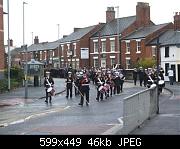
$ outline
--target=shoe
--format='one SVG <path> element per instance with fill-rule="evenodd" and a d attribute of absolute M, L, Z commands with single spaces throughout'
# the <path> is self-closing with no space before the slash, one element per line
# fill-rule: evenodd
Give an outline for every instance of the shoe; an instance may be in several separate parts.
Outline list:
<path fill-rule="evenodd" d="M 83 106 L 84 105 L 80 103 L 77 105 L 79 105 Z"/>
<path fill-rule="evenodd" d="M 45 100 L 46 103 L 49 103 L 47 102 L 49 101 Z"/>
<path fill-rule="evenodd" d="M 99 103 L 99 99 L 97 98 L 96 99 Z"/>
<path fill-rule="evenodd" d="M 65 97 L 68 99 L 68 96 Z"/>
<path fill-rule="evenodd" d="M 86 106 L 89 106 L 89 102 L 86 102 Z"/>
<path fill-rule="evenodd" d="M 51 103 L 51 100 L 49 100 L 49 103 Z"/>

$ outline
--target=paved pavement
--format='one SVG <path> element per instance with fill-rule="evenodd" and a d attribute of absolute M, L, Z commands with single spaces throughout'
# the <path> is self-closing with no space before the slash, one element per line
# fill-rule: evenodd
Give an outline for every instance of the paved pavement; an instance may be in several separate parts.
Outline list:
<path fill-rule="evenodd" d="M 43 86 L 41 87 L 28 87 L 28 99 L 26 100 L 24 99 L 25 89 L 24 87 L 16 89 L 12 91 L 1 94 L 0 95 L 0 107 L 15 105 L 16 105 L 26 102 L 26 103 L 30 103 L 36 101 L 38 99 L 44 98 L 45 96 L 45 90 Z M 63 92 L 65 89 L 65 79 L 60 79 L 54 78 L 55 84 L 55 88 L 56 94 Z"/>
<path fill-rule="evenodd" d="M 158 115 L 151 119 L 146 121 L 140 128 L 138 128 L 131 133 L 132 134 L 137 134 L 160 135 L 180 135 L 180 84 L 176 83 L 173 85 L 169 85 L 169 83 L 166 83 L 166 88 L 170 90 L 172 92 L 171 96 L 164 95 L 161 97 L 160 98 L 160 111 Z"/>

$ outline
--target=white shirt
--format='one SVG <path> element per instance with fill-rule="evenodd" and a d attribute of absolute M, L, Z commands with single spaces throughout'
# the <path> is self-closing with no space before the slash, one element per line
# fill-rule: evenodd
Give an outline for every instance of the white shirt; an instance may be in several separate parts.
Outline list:
<path fill-rule="evenodd" d="M 173 70 L 168 70 L 168 75 L 169 77 L 173 77 L 174 75 Z"/>

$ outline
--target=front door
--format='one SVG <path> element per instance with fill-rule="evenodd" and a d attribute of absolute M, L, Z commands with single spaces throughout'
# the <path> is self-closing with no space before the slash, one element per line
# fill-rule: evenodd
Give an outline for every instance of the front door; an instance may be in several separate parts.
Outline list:
<path fill-rule="evenodd" d="M 178 82 L 180 82 L 180 64 L 178 64 L 178 73 L 177 71 L 178 75 Z"/>
<path fill-rule="evenodd" d="M 173 65 L 171 65 L 171 69 L 173 70 L 174 74 L 174 80 L 176 83 L 176 67 L 173 63 Z"/>

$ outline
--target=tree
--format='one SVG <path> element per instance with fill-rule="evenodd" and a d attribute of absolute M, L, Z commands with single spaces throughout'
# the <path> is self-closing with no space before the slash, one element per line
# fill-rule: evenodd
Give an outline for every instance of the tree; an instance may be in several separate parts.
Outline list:
<path fill-rule="evenodd" d="M 153 58 L 143 58 L 141 59 L 137 62 L 136 67 L 142 67 L 146 69 L 149 68 L 153 68 L 155 66 L 156 62 L 157 61 Z"/>

